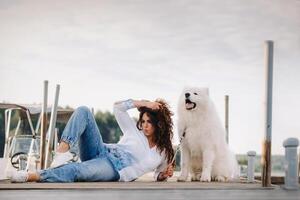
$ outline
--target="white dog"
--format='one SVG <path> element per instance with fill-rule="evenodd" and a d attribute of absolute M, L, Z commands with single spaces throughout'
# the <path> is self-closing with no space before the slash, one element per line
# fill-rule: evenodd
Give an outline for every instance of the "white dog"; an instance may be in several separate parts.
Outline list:
<path fill-rule="evenodd" d="M 191 88 L 185 88 L 180 98 L 178 108 L 178 132 L 180 139 L 182 136 L 181 151 L 181 174 L 178 178 L 178 181 L 186 181 L 190 171 L 192 181 L 197 181 L 210 182 L 212 179 L 216 181 L 227 181 L 237 177 L 238 171 L 237 162 L 233 154 L 230 150 L 225 140 L 225 130 L 220 121 L 213 103 L 210 99 L 208 88 Z"/>

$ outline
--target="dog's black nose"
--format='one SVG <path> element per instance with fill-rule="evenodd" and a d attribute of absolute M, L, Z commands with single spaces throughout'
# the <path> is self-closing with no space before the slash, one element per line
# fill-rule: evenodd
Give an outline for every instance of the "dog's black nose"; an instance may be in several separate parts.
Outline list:
<path fill-rule="evenodd" d="M 185 93 L 185 97 L 188 98 L 190 95 L 190 93 Z"/>

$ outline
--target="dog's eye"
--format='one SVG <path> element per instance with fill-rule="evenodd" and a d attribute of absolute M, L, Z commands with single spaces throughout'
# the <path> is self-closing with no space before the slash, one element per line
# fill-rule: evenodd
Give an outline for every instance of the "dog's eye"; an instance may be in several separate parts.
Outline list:
<path fill-rule="evenodd" d="M 194 95 L 199 95 L 196 93 L 194 93 Z"/>

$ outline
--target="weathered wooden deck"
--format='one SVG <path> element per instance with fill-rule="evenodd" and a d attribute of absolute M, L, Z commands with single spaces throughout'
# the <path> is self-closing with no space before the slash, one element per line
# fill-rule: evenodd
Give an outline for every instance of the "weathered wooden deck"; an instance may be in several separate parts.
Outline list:
<path fill-rule="evenodd" d="M 0 191 L 0 199 L 7 200 L 17 199 L 18 200 L 64 200 L 68 199 L 73 200 L 214 200 L 218 199 L 223 200 L 294 200 L 300 200 L 300 191 L 268 190 L 196 190 L 124 190 L 58 190 L 54 191 L 48 190 L 10 190 L 8 191 Z"/>
<path fill-rule="evenodd" d="M 86 182 L 64 183 L 12 183 L 8 180 L 0 181 L 0 190 L 16 190 L 31 189 L 31 190 L 38 189 L 121 189 L 144 189 L 142 190 L 150 189 L 221 189 L 232 190 L 237 189 L 242 190 L 249 189 L 247 190 L 253 189 L 257 190 L 264 189 L 273 189 L 277 186 L 274 186 L 266 188 L 262 188 L 259 180 L 254 183 L 247 183 L 246 179 L 241 179 L 237 181 L 221 183 L 222 182 L 212 182 L 208 183 L 200 182 L 193 182 L 189 181 L 185 182 L 176 182 L 177 178 L 178 177 L 174 176 L 167 181 L 163 182 L 154 182 L 151 173 L 145 175 L 133 182 Z"/>
<path fill-rule="evenodd" d="M 87 198 L 90 200 L 100 200 L 113 199 L 120 200 L 161 199 L 183 200 L 198 199 L 250 199 L 248 200 L 270 199 L 274 200 L 279 199 L 295 199 L 300 200 L 300 190 L 296 191 L 289 191 L 283 190 L 280 186 L 276 185 L 272 186 L 273 187 L 262 188 L 260 182 L 249 183 L 244 179 L 234 182 L 219 183 L 219 182 L 204 183 L 200 182 L 176 182 L 176 177 L 170 179 L 166 182 L 154 182 L 150 176 L 144 176 L 136 181 L 127 183 L 119 182 L 91 182 L 69 183 L 10 183 L 8 180 L 4 181 L 0 181 L 0 200 L 20 199 L 25 200 L 54 200 L 68 199 L 77 200 Z"/>
<path fill-rule="evenodd" d="M 88 182 L 66 183 L 11 183 L 8 181 L 2 181 L 0 184 L 0 190 L 41 190 L 54 189 L 58 190 L 65 189 L 107 189 L 122 190 L 126 189 L 137 190 L 143 189 L 141 190 L 157 189 L 161 190 L 166 189 L 178 189 L 201 190 L 205 189 L 216 190 L 220 189 L 223 190 L 270 190 L 274 189 L 279 186 L 274 186 L 266 188 L 262 188 L 260 183 L 233 182 L 223 183 L 219 183 L 213 182 L 209 183 L 193 182 L 172 182 L 174 181 L 163 182 L 145 181 L 147 182 L 138 181 L 126 183 L 122 182 Z"/>

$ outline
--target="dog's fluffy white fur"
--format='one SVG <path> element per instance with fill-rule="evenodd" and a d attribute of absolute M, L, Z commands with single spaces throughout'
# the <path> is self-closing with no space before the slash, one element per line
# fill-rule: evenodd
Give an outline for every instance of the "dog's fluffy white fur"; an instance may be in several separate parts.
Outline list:
<path fill-rule="evenodd" d="M 218 116 L 214 105 L 209 96 L 209 92 L 208 88 L 186 87 L 181 94 L 178 106 L 178 132 L 180 139 L 185 131 L 185 135 L 182 140 L 181 147 L 181 174 L 178 178 L 178 181 L 186 181 L 188 177 L 189 173 L 191 173 L 191 181 L 197 181 L 210 182 L 211 180 L 220 181 L 227 181 L 237 177 L 238 173 L 238 169 L 237 162 L 234 155 L 230 150 L 225 140 L 225 130 Z"/>

